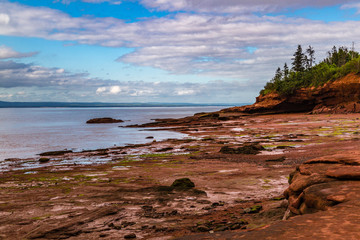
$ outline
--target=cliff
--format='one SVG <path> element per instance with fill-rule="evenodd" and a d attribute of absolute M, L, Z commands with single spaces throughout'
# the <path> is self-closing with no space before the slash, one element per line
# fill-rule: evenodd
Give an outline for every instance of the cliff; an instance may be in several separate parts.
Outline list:
<path fill-rule="evenodd" d="M 236 112 L 265 114 L 282 113 L 307 112 L 316 113 L 360 113 L 360 75 L 351 73 L 344 77 L 332 82 L 329 82 L 320 87 L 304 88 L 297 90 L 291 96 L 282 96 L 276 93 L 272 93 L 265 95 L 261 95 L 256 98 L 256 102 L 252 105 L 230 108 L 223 110 L 223 112 Z"/>

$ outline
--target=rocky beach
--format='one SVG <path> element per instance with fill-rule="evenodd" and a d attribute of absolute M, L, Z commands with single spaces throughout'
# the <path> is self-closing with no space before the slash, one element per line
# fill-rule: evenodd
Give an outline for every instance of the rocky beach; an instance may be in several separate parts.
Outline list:
<path fill-rule="evenodd" d="M 178 240 L 226 239 L 267 240 L 360 240 L 360 58 L 359 44 L 360 1 L 265 1 L 129 0 L 0 0 L 0 240 L 117 240 L 121 239 Z"/>
<path fill-rule="evenodd" d="M 314 236 L 336 239 L 342 236 L 338 229 L 342 227 L 348 236 L 357 237 L 359 233 L 354 226 L 357 220 L 358 172 L 357 166 L 360 160 L 356 157 L 359 143 L 359 124 L 360 114 L 313 114 L 297 113 L 257 115 L 236 111 L 223 110 L 215 113 L 201 113 L 181 119 L 159 119 L 154 122 L 135 127 L 151 127 L 153 131 L 165 129 L 189 134 L 187 139 L 170 139 L 146 144 L 78 152 L 65 151 L 42 153 L 39 158 L 25 159 L 7 159 L 7 164 L 13 167 L 28 165 L 28 169 L 5 171 L 1 173 L 0 190 L 1 239 L 175 239 L 215 239 L 234 238 L 254 239 L 303 238 Z M 176 179 L 185 179 L 185 186 L 173 184 Z M 81 164 L 86 159 L 93 163 Z"/>

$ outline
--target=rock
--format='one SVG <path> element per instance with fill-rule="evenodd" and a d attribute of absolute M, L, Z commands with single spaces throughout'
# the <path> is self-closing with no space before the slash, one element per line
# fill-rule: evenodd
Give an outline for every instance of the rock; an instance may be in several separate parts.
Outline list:
<path fill-rule="evenodd" d="M 146 212 L 149 212 L 154 210 L 153 206 L 144 205 L 143 207 L 142 205 L 142 209 Z"/>
<path fill-rule="evenodd" d="M 220 231 L 224 231 L 229 230 L 229 226 L 224 225 L 226 226 L 221 226 L 221 225 L 217 227 L 213 230 L 216 232 Z"/>
<path fill-rule="evenodd" d="M 319 163 L 330 164 L 340 164 L 356 166 L 356 165 L 360 165 L 360 158 L 354 157 L 356 156 L 352 156 L 341 154 L 336 154 L 336 155 L 320 157 L 320 158 L 311 159 L 307 161 L 304 162 L 304 164 L 315 164 Z"/>
<path fill-rule="evenodd" d="M 173 150 L 173 147 L 164 147 L 166 148 L 162 148 L 155 151 L 156 152 L 164 152 L 168 151 Z"/>
<path fill-rule="evenodd" d="M 119 123 L 124 122 L 123 120 L 110 118 L 106 117 L 104 118 L 95 118 L 91 119 L 86 122 L 88 124 L 95 124 L 112 123 Z"/>
<path fill-rule="evenodd" d="M 217 113 L 197 113 L 199 114 L 195 114 L 195 116 L 199 116 L 200 119 L 209 118 L 219 118 L 219 114 Z"/>
<path fill-rule="evenodd" d="M 236 230 L 241 228 L 242 226 L 240 224 L 236 223 L 237 224 L 234 224 L 230 226 L 230 230 Z"/>
<path fill-rule="evenodd" d="M 312 185 L 317 184 L 329 182 L 334 180 L 325 176 L 315 173 L 309 176 L 305 175 L 298 175 L 292 179 L 291 186 L 290 184 L 289 189 L 293 192 L 301 193 L 304 189 Z"/>
<path fill-rule="evenodd" d="M 115 223 L 110 223 L 108 226 L 117 230 L 121 230 L 122 228 L 121 224 Z"/>
<path fill-rule="evenodd" d="M 342 166 L 334 169 L 330 169 L 326 172 L 326 176 L 328 176 L 334 178 L 346 180 L 360 180 L 360 167 L 358 166 Z"/>
<path fill-rule="evenodd" d="M 135 225 L 137 223 L 133 222 L 124 221 L 121 223 L 121 227 L 123 228 L 127 228 L 126 227 Z"/>
<path fill-rule="evenodd" d="M 272 159 L 264 160 L 267 162 L 283 162 L 287 159 L 284 157 L 279 157 L 281 158 Z"/>
<path fill-rule="evenodd" d="M 136 234 L 132 233 L 130 234 L 128 234 L 123 237 L 126 239 L 133 239 L 137 237 Z"/>
<path fill-rule="evenodd" d="M 40 158 L 39 161 L 41 163 L 45 163 L 50 161 L 50 159 L 48 158 Z"/>
<path fill-rule="evenodd" d="M 247 213 L 252 214 L 260 212 L 262 210 L 262 206 L 260 205 L 255 205 L 249 208 L 244 209 L 244 212 Z"/>
<path fill-rule="evenodd" d="M 209 228 L 204 225 L 201 225 L 197 227 L 197 231 L 202 232 L 208 232 L 211 230 Z"/>
<path fill-rule="evenodd" d="M 254 104 L 240 107 L 235 107 L 222 110 L 221 113 L 236 112 L 240 112 L 249 114 L 253 113 L 262 114 L 283 113 L 300 112 L 310 112 L 314 114 L 325 113 L 356 113 L 360 112 L 360 105 L 359 101 L 360 93 L 360 87 L 359 74 L 351 73 L 344 77 L 327 83 L 324 85 L 316 88 L 312 87 L 299 89 L 289 96 L 283 96 L 276 93 L 272 93 L 258 96 Z"/>
<path fill-rule="evenodd" d="M 243 146 L 236 148 L 231 148 L 227 146 L 225 146 L 220 149 L 220 153 L 231 154 L 250 154 L 255 155 L 259 153 L 261 152 L 259 151 L 265 150 L 264 147 L 257 143 L 245 143 L 247 144 L 243 144 Z"/>
<path fill-rule="evenodd" d="M 171 187 L 173 187 L 175 189 L 190 189 L 195 187 L 195 184 L 188 178 L 180 178 L 182 179 L 177 179 L 172 183 Z"/>
<path fill-rule="evenodd" d="M 72 151 L 70 150 L 63 150 L 61 151 L 53 151 L 45 152 L 38 154 L 41 156 L 58 156 L 63 155 L 67 153 L 72 153 Z"/>
<path fill-rule="evenodd" d="M 210 205 L 214 208 L 220 206 L 224 206 L 225 204 L 225 202 L 221 201 L 217 202 L 212 203 L 212 205 Z"/>
<path fill-rule="evenodd" d="M 288 210 L 297 215 L 302 214 L 313 213 L 319 211 L 325 211 L 335 205 L 346 202 L 355 196 L 356 192 L 360 192 L 360 185 L 357 183 L 360 178 L 360 159 L 358 151 L 345 154 L 340 154 L 325 156 L 308 160 L 299 166 L 296 171 L 291 174 L 289 183 L 291 184 L 284 194 L 289 203 Z"/>
<path fill-rule="evenodd" d="M 150 136 L 146 137 L 146 139 L 154 139 L 154 137 L 153 136 Z"/>

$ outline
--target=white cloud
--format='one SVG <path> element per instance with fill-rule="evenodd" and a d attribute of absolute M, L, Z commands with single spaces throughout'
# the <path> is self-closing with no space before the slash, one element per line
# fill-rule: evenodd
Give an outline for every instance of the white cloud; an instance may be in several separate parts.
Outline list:
<path fill-rule="evenodd" d="M 352 3 L 348 4 L 345 4 L 341 6 L 341 9 L 357 9 L 357 14 L 360 14 L 360 3 Z"/>
<path fill-rule="evenodd" d="M 5 14 L 0 14 L 0 24 L 6 25 L 10 22 L 10 18 L 9 15 Z"/>
<path fill-rule="evenodd" d="M 182 89 L 184 90 L 177 90 L 175 93 L 175 94 L 180 96 L 193 95 L 197 92 L 196 91 L 192 89 L 184 89 L 186 90 Z"/>
<path fill-rule="evenodd" d="M 306 6 L 320 7 L 347 3 L 348 2 L 355 2 L 352 0 L 321 0 L 317 1 L 309 0 L 291 0 L 293 1 L 285 0 L 251 0 L 253 1 L 245 0 L 194 0 L 142 0 L 142 3 L 146 6 L 151 8 L 155 8 L 160 10 L 175 11 L 179 11 L 183 10 L 188 11 L 204 12 L 231 13 L 238 13 L 265 12 L 272 12 L 288 8 L 302 8 Z"/>
<path fill-rule="evenodd" d="M 83 2 L 92 3 L 99 3 L 108 2 L 115 5 L 119 5 L 123 2 L 119 1 L 113 0 L 82 0 Z"/>
<path fill-rule="evenodd" d="M 81 73 L 76 73 L 76 74 L 68 72 L 63 69 L 59 68 L 48 68 L 31 64 L 27 64 L 19 63 L 12 61 L 0 61 L 0 88 L 32 87 L 52 87 L 50 86 L 67 88 L 70 87 L 77 87 L 77 88 L 86 86 L 91 87 L 101 86 L 105 82 L 95 79 L 89 78 L 87 74 Z"/>
<path fill-rule="evenodd" d="M 0 46 L 0 59 L 18 58 L 22 58 L 29 57 L 33 56 L 37 54 L 36 52 L 26 53 L 21 53 L 17 52 L 12 49 L 8 47 L 3 45 L 4 46 Z"/>
<path fill-rule="evenodd" d="M 107 88 L 105 87 L 99 87 L 98 89 L 97 87 L 96 94 L 101 94 L 105 92 L 106 92 Z"/>
<path fill-rule="evenodd" d="M 114 0 L 80 0 L 83 2 L 96 4 L 101 3 L 107 2 L 114 5 L 119 5 L 123 2 L 122 1 Z M 55 2 L 57 2 L 61 1 L 61 3 L 65 4 L 69 4 L 78 0 L 55 0 Z"/>
<path fill-rule="evenodd" d="M 110 91 L 108 91 L 112 94 L 117 94 L 121 92 L 122 91 L 120 87 L 121 86 L 112 86 L 111 88 L 110 86 Z"/>
<path fill-rule="evenodd" d="M 281 17 L 262 17 L 251 15 L 214 16 L 207 14 L 178 14 L 172 17 L 166 17 L 131 23 L 126 23 L 121 20 L 113 18 L 96 18 L 82 17 L 74 18 L 59 11 L 47 8 L 36 8 L 2 1 L 0 5 L 0 14 L 9 16 L 10 20 L 8 24 L 0 24 L 0 34 L 7 35 L 34 37 L 65 41 L 75 41 L 81 44 L 89 44 L 116 47 L 128 47 L 135 50 L 117 60 L 139 66 L 148 66 L 160 69 L 176 74 L 198 74 L 216 77 L 232 78 L 266 82 L 273 73 L 273 69 L 289 60 L 297 44 L 308 45 L 313 45 L 317 51 L 324 55 L 327 50 L 334 45 L 350 44 L 351 39 L 360 39 L 360 29 L 356 21 L 326 23 L 319 21 Z M 203 1 L 204 6 L 217 6 L 214 1 Z M 318 3 L 324 5 L 336 2 L 331 0 Z M 257 47 L 255 52 L 248 51 L 249 47 Z M 223 4 L 231 6 L 236 1 L 230 1 Z M 242 4 L 248 4 L 243 0 Z M 164 3 L 171 3 L 165 0 Z"/>
<path fill-rule="evenodd" d="M 31 7 L 9 2 L 0 1 L 0 35 L 35 37 L 47 39 L 113 47 L 130 47 L 134 51 L 121 57 L 117 60 L 139 66 L 147 66 L 164 70 L 174 74 L 197 74 L 219 79 L 240 79 L 244 85 L 226 83 L 238 91 L 251 88 L 253 93 L 259 90 L 273 74 L 274 69 L 288 61 L 298 44 L 314 46 L 319 60 L 334 45 L 350 45 L 353 39 L 360 39 L 360 29 L 357 21 L 337 22 L 328 23 L 296 18 L 244 15 L 241 11 L 237 14 L 221 14 L 213 15 L 205 12 L 211 11 L 242 8 L 266 11 L 264 7 L 271 3 L 273 8 L 284 3 L 286 7 L 310 4 L 310 0 L 302 1 L 266 1 L 262 0 L 248 1 L 192 1 L 188 0 L 172 1 L 165 0 L 159 1 L 143 0 L 147 5 L 154 8 L 179 9 L 198 9 L 197 14 L 183 13 L 155 19 L 146 19 L 137 22 L 129 23 L 113 18 L 72 17 L 60 11 L 42 7 Z M 170 98 L 170 94 L 179 97 L 205 96 L 203 90 L 192 93 L 189 89 L 203 89 L 215 92 L 209 85 L 182 85 L 158 83 L 147 84 L 143 83 L 119 83 L 89 78 L 85 75 L 68 73 L 63 69 L 54 69 L 31 65 L 9 62 L 0 62 L 0 87 L 13 87 L 36 86 L 55 87 L 86 86 L 87 91 L 104 98 L 127 96 L 137 98 L 144 96 L 160 97 L 161 96 Z M 340 1 L 311 1 L 313 6 L 326 6 L 332 4 L 340 4 Z M 7 58 L 11 55 L 8 49 L 1 54 Z M 342 5 L 345 8 L 358 5 Z M 211 84 L 221 88 L 221 84 Z M 341 4 L 350 2 L 341 0 Z M 252 46 L 257 51 L 250 51 Z M 232 91 L 231 87 L 225 90 Z"/>
<path fill-rule="evenodd" d="M 156 82 L 128 81 L 119 81 L 118 85 L 101 87 L 96 89 L 96 94 L 104 99 L 108 98 L 117 99 L 125 99 L 129 101 L 137 99 L 141 100 L 146 99 L 146 101 L 154 101 L 157 99 L 166 100 L 174 102 L 218 102 L 225 97 L 231 101 L 235 102 L 238 101 L 248 99 L 251 94 L 257 93 L 257 88 L 260 86 L 248 86 L 246 84 L 235 81 L 230 82 L 224 81 L 211 81 L 203 83 L 194 83 L 186 82 L 182 83 L 176 82 L 163 82 L 159 84 Z M 247 91 L 249 94 L 241 94 L 244 96 L 239 96 L 240 91 Z"/>
<path fill-rule="evenodd" d="M 0 100 L 2 98 L 6 99 L 4 98 L 9 98 L 13 97 L 13 94 L 0 94 Z"/>
<path fill-rule="evenodd" d="M 31 99 L 34 101 L 87 101 L 120 102 L 149 102 L 153 101 L 184 102 L 224 102 L 225 100 L 229 102 L 249 101 L 258 91 L 259 85 L 255 84 L 242 83 L 237 81 L 211 81 L 202 83 L 180 82 L 169 82 L 117 81 L 90 78 L 85 74 L 75 74 L 55 68 L 49 68 L 27 64 L 23 64 L 10 61 L 0 61 L 0 100 L 13 101 L 27 101 Z"/>

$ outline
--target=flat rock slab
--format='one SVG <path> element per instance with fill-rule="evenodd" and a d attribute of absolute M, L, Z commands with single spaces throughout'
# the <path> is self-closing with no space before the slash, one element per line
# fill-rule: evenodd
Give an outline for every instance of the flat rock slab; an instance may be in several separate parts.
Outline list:
<path fill-rule="evenodd" d="M 326 171 L 326 176 L 338 179 L 345 180 L 360 180 L 360 166 L 342 166 L 334 169 L 330 169 Z"/>
<path fill-rule="evenodd" d="M 311 159 L 307 161 L 304 162 L 304 164 L 315 164 L 319 163 L 332 164 L 336 164 L 355 165 L 360 165 L 360 155 L 358 155 L 358 152 L 355 152 L 344 155 L 346 154 L 341 154 L 333 155 L 317 158 Z"/>
<path fill-rule="evenodd" d="M 289 239 L 325 239 L 329 240 L 360 239 L 360 233 L 359 229 L 360 219 L 360 210 L 359 201 L 347 202 L 349 203 L 340 204 L 326 211 L 317 212 L 317 213 L 298 216 L 294 217 L 289 220 L 279 222 L 256 231 L 242 232 L 226 232 L 210 234 L 202 234 L 182 237 L 177 239 L 182 240 L 217 239 L 236 239 L 257 240 L 264 239 L 268 240 Z"/>

